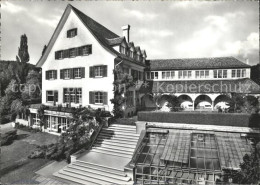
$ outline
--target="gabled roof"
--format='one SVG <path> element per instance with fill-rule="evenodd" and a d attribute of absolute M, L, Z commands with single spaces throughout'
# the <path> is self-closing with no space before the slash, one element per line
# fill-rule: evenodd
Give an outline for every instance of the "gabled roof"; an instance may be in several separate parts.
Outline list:
<path fill-rule="evenodd" d="M 144 64 L 139 63 L 129 58 L 118 52 L 112 47 L 114 43 L 119 43 L 117 42 L 123 41 L 123 38 L 119 36 L 105 27 L 94 20 L 77 9 L 71 5 L 69 4 L 66 8 L 58 25 L 56 28 L 52 37 L 48 44 L 46 51 L 44 54 L 40 59 L 36 65 L 37 67 L 41 67 L 47 58 L 59 34 L 69 15 L 71 11 L 75 11 L 74 12 L 79 18 L 96 39 L 105 49 L 116 57 L 123 58 L 121 59 L 127 58 L 128 61 L 144 66 Z"/>
<path fill-rule="evenodd" d="M 140 47 L 138 46 L 135 47 L 136 52 L 140 51 L 138 52 L 141 53 Z"/>
<path fill-rule="evenodd" d="M 147 57 L 146 52 L 145 50 L 141 50 L 142 56 L 145 57 L 143 56 Z"/>
<path fill-rule="evenodd" d="M 217 69 L 238 68 L 248 68 L 252 67 L 240 61 L 233 57 L 218 57 L 216 58 L 197 58 L 177 59 L 163 59 L 149 60 L 150 64 L 150 69 L 153 70 L 168 70 L 175 69 L 179 70 L 186 69 L 184 70 L 193 69 Z"/>
<path fill-rule="evenodd" d="M 139 91 L 141 93 L 234 93 L 232 92 L 238 93 L 255 94 L 259 94 L 260 92 L 260 86 L 250 79 L 246 78 L 242 78 L 244 79 L 216 80 L 192 80 L 170 81 L 148 81 L 146 85 L 147 86 L 142 85 Z"/>

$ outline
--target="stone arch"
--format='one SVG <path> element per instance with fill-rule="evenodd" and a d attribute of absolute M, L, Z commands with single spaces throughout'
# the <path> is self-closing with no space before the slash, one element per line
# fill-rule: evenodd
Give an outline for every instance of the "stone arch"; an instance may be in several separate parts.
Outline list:
<path fill-rule="evenodd" d="M 211 100 L 210 96 L 203 94 L 199 95 L 198 95 L 195 100 L 194 102 L 195 106 L 194 104 L 195 109 L 206 110 L 212 110 L 212 98 Z"/>
<path fill-rule="evenodd" d="M 185 110 L 193 110 L 193 101 L 192 99 L 189 95 L 185 94 L 181 94 L 183 95 L 179 95 L 178 98 L 180 105 L 180 107 L 184 109 Z"/>
<path fill-rule="evenodd" d="M 231 102 L 231 98 L 227 95 L 224 94 L 217 96 L 214 101 L 214 109 L 218 109 L 219 106 L 221 109 L 225 109 L 230 107 L 229 104 Z"/>
<path fill-rule="evenodd" d="M 156 107 L 156 105 L 154 101 L 153 100 L 153 95 L 151 94 L 145 94 L 145 95 L 141 97 L 141 107 L 148 108 L 152 108 Z"/>
<path fill-rule="evenodd" d="M 167 105 L 168 104 L 168 100 L 167 100 L 170 95 L 166 94 L 165 94 L 161 95 L 161 97 L 156 101 L 158 102 L 156 102 L 158 106 L 159 104 L 159 107 L 163 107 Z"/>

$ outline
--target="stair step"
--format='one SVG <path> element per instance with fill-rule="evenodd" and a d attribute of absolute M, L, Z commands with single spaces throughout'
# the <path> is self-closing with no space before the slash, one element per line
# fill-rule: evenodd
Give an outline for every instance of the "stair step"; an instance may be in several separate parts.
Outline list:
<path fill-rule="evenodd" d="M 103 166 L 105 167 L 93 165 L 83 162 L 76 160 L 78 161 L 76 161 L 73 163 L 71 164 L 85 168 L 92 169 L 98 171 L 105 172 L 111 174 L 120 175 L 122 177 L 126 177 L 126 175 L 123 170 L 114 169 L 109 167 Z"/>
<path fill-rule="evenodd" d="M 94 179 L 87 179 L 89 180 L 84 179 L 84 180 L 77 177 L 77 175 L 75 178 L 75 175 L 64 171 L 64 172 L 60 170 L 60 171 L 54 173 L 53 175 L 56 177 L 67 180 L 73 182 L 74 182 L 85 185 L 91 185 L 95 184 L 97 185 L 101 185 L 104 183 L 99 183 Z"/>
<path fill-rule="evenodd" d="M 127 128 L 132 128 L 136 129 L 136 126 L 134 125 L 128 125 L 116 124 L 112 124 L 108 127 L 114 127 Z"/>
<path fill-rule="evenodd" d="M 95 152 L 100 153 L 111 155 L 120 157 L 127 158 L 131 159 L 132 157 L 132 155 L 128 154 L 117 153 L 109 151 L 103 150 L 92 149 L 91 151 Z"/>
<path fill-rule="evenodd" d="M 136 128 L 127 128 L 113 127 L 109 127 L 105 129 L 108 129 L 121 131 L 126 131 L 136 133 Z"/>
<path fill-rule="evenodd" d="M 102 132 L 98 135 L 100 136 L 104 136 L 109 138 L 113 137 L 122 138 L 131 139 L 138 140 L 139 138 L 134 136 L 130 136 L 116 135 L 111 134 L 107 133 L 102 133 Z"/>
<path fill-rule="evenodd" d="M 84 180 L 84 179 L 88 180 L 89 178 L 94 179 L 98 181 L 98 183 L 102 182 L 104 184 L 111 184 L 109 183 L 118 184 L 123 184 L 127 182 L 123 180 L 112 179 L 114 178 L 107 177 L 97 174 L 93 174 L 87 173 L 83 171 L 75 169 L 64 168 L 63 171 L 64 171 L 78 175 L 79 178 Z"/>
<path fill-rule="evenodd" d="M 124 131 L 116 130 L 106 129 L 102 129 L 102 132 L 100 133 L 110 133 L 114 134 L 127 135 L 139 137 L 139 134 L 137 134 L 133 132 Z"/>
<path fill-rule="evenodd" d="M 122 175 L 125 175 L 124 170 L 124 169 L 115 168 L 111 167 L 98 164 L 91 163 L 86 161 L 76 160 L 76 163 L 83 164 L 87 166 L 91 166 L 96 168 L 100 168 L 111 171 L 115 171 L 115 173 L 122 173 Z"/>
<path fill-rule="evenodd" d="M 102 140 L 102 141 L 106 140 L 107 141 L 112 141 L 110 142 L 115 141 L 119 141 L 128 142 L 129 144 L 132 143 L 137 143 L 138 140 L 134 139 L 124 138 L 116 137 L 102 136 L 104 135 L 100 136 L 100 134 L 97 139 L 98 140 Z"/>
<path fill-rule="evenodd" d="M 104 144 L 100 146 L 96 145 L 95 144 L 92 148 L 100 149 L 101 148 L 113 150 L 118 151 L 128 152 L 132 152 L 133 154 L 134 150 L 135 149 L 123 147 L 113 146 L 108 144 Z"/>
<path fill-rule="evenodd" d="M 110 145 L 115 146 L 128 148 L 135 149 L 136 147 L 136 143 L 134 144 L 124 143 L 120 143 L 114 142 L 110 140 L 109 141 L 105 140 L 106 141 L 99 141 L 101 140 L 97 141 L 96 142 L 95 144 L 103 146 L 101 145 Z"/>
<path fill-rule="evenodd" d="M 99 137 L 96 141 L 101 142 L 107 142 L 116 143 L 129 145 L 134 146 L 136 146 L 137 142 L 136 140 L 130 141 L 132 140 L 124 140 L 120 138 L 114 138 L 108 139 Z"/>
<path fill-rule="evenodd" d="M 103 150 L 115 153 L 125 154 L 127 155 L 131 155 L 134 153 L 131 151 L 125 151 L 111 148 L 97 147 L 93 147 L 93 149 L 99 150 Z"/>
<path fill-rule="evenodd" d="M 65 168 L 67 169 L 67 168 L 76 170 L 81 171 L 83 172 L 81 173 L 87 173 L 89 175 L 93 175 L 91 174 L 95 175 L 102 176 L 104 177 L 113 179 L 122 181 L 126 181 L 126 182 L 130 181 L 130 177 L 126 177 L 115 174 L 109 173 L 110 172 L 105 172 L 97 170 L 89 169 L 91 168 L 82 167 L 75 165 L 71 164 L 73 165 L 69 165 Z"/>

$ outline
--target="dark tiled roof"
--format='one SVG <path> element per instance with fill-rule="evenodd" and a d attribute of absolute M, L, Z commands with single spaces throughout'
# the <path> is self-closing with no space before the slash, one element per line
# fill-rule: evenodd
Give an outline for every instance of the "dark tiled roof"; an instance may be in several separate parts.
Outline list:
<path fill-rule="evenodd" d="M 178 59 L 165 59 L 149 60 L 150 64 L 150 69 L 153 70 L 162 70 L 181 69 L 213 69 L 232 68 L 249 68 L 250 66 L 240 61 L 233 57 L 219 57 L 215 58 L 198 58 Z"/>
<path fill-rule="evenodd" d="M 242 79 L 230 80 L 204 80 L 170 81 L 149 81 L 147 82 L 148 86 L 142 85 L 139 91 L 141 93 L 233 93 L 231 92 L 242 93 L 255 94 L 260 93 L 260 86 L 254 82 L 250 79 L 246 78 Z"/>
<path fill-rule="evenodd" d="M 123 38 L 121 37 L 111 31 L 95 21 L 83 13 L 81 11 L 70 5 L 75 12 L 80 18 L 86 26 L 92 33 L 100 43 L 102 45 L 109 51 L 116 55 L 120 58 L 134 63 L 139 65 L 146 66 L 143 64 L 144 63 L 138 62 L 118 52 L 112 47 L 113 43 L 118 42 Z"/>

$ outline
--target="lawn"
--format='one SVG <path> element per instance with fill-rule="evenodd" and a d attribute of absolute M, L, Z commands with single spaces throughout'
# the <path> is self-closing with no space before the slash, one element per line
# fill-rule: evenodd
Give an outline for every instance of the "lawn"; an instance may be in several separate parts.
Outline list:
<path fill-rule="evenodd" d="M 58 140 L 58 136 L 53 135 L 46 133 L 32 133 L 20 130 L 18 130 L 18 139 L 14 141 L 11 145 L 1 147 L 1 159 L 0 163 L 1 167 L 0 173 L 1 179 L 1 184 L 13 184 L 11 183 L 20 184 L 36 184 L 31 179 L 36 175 L 33 173 L 51 161 L 47 159 L 27 159 L 28 155 L 36 148 L 36 145 L 43 145 L 53 143 Z M 5 130 L 2 128 L 1 132 L 3 133 Z M 9 127 L 5 129 L 10 129 Z"/>

